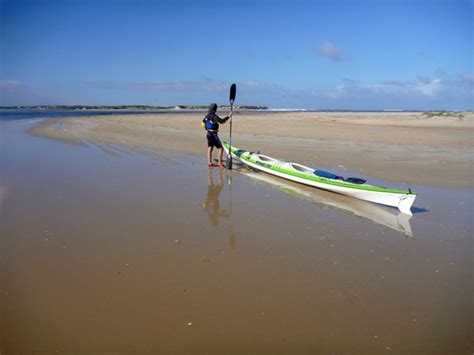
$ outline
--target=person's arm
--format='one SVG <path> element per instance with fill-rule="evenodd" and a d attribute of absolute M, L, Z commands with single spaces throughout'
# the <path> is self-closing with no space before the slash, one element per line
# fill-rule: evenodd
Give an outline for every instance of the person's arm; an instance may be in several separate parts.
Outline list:
<path fill-rule="evenodd" d="M 228 119 L 229 121 L 230 116 L 227 116 L 223 118 L 220 118 L 217 114 L 214 116 L 217 122 L 219 123 L 223 123 L 227 121 Z"/>

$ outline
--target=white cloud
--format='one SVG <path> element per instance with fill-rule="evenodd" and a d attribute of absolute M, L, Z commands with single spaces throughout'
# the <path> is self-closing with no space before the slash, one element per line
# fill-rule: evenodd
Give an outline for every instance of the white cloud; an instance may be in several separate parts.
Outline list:
<path fill-rule="evenodd" d="M 436 96 L 442 89 L 443 88 L 442 83 L 440 79 L 433 79 L 435 80 L 430 80 L 427 82 L 416 83 L 413 87 L 414 89 L 419 91 L 420 92 L 424 95 L 432 97 Z"/>
<path fill-rule="evenodd" d="M 456 75 L 447 75 L 441 78 L 437 77 L 420 76 L 412 80 L 388 80 L 373 82 L 363 82 L 345 77 L 337 84 L 321 88 L 315 78 L 314 85 L 303 88 L 298 88 L 260 81 L 253 78 L 237 82 L 238 90 L 236 104 L 247 105 L 266 105 L 273 108 L 357 109 L 380 109 L 391 108 L 428 110 L 433 109 L 474 109 L 474 75 L 467 73 Z M 228 92 L 231 82 L 206 78 L 198 80 L 186 80 L 146 82 L 88 82 L 81 85 L 75 85 L 76 91 L 61 90 L 62 100 L 59 96 L 49 97 L 52 93 L 45 89 L 32 88 L 18 80 L 0 80 L 1 92 L 0 105 L 64 103 L 95 104 L 137 104 L 160 105 L 191 104 L 207 104 L 213 101 L 222 104 L 228 103 Z"/>
<path fill-rule="evenodd" d="M 250 87 L 258 87 L 262 85 L 262 83 L 258 81 L 254 80 L 249 80 L 245 82 L 245 86 L 246 85 Z"/>
<path fill-rule="evenodd" d="M 470 77 L 465 75 L 461 77 L 446 76 L 444 79 L 421 76 L 415 80 L 409 81 L 389 80 L 371 83 L 352 82 L 346 79 L 341 84 L 321 90 L 314 99 L 319 101 L 319 107 L 333 108 L 372 109 L 394 108 L 427 110 L 434 109 L 473 109 L 474 105 L 473 87 L 474 81 L 469 85 Z"/>
<path fill-rule="evenodd" d="M 23 84 L 21 81 L 17 80 L 10 80 L 6 79 L 8 80 L 0 80 L 0 90 L 5 91 L 11 91 L 16 89 L 23 85 Z"/>
<path fill-rule="evenodd" d="M 470 74 L 464 74 L 461 76 L 461 80 L 466 83 L 470 84 L 474 84 L 474 75 Z"/>
<path fill-rule="evenodd" d="M 54 97 L 47 93 L 47 90 L 42 90 L 34 89 L 27 83 L 20 80 L 10 79 L 0 79 L 0 105 L 10 106 L 11 105 L 27 105 L 50 104 L 66 103 L 64 100 L 58 97 Z"/>
<path fill-rule="evenodd" d="M 457 78 L 431 78 L 427 76 L 420 76 L 411 81 L 391 80 L 376 82 L 361 82 L 346 77 L 342 79 L 340 83 L 331 87 L 322 88 L 317 86 L 301 89 L 263 82 L 258 80 L 248 80 L 237 83 L 238 89 L 237 104 L 260 104 L 275 108 L 364 109 L 379 109 L 390 108 L 413 109 L 461 109 L 472 108 L 472 90 L 469 90 L 470 84 L 461 84 L 465 82 L 470 83 L 474 82 L 474 76 L 465 75 Z M 149 104 L 156 104 L 156 100 L 163 104 L 181 103 L 186 104 L 205 104 L 209 102 L 227 103 L 230 82 L 206 78 L 196 81 L 137 82 L 133 83 L 88 83 L 100 90 L 106 89 L 117 91 L 117 98 L 120 92 L 150 98 Z"/>
<path fill-rule="evenodd" d="M 165 92 L 174 91 L 189 91 L 193 90 L 198 91 L 218 91 L 228 87 L 230 84 L 223 81 L 219 81 L 208 79 L 197 81 L 188 81 L 182 80 L 158 82 L 89 82 L 85 84 L 90 87 L 110 90 L 131 91 L 167 91 Z"/>
<path fill-rule="evenodd" d="M 337 48 L 334 44 L 328 41 L 324 41 L 317 49 L 320 54 L 334 61 L 340 61 L 348 59 L 348 57 L 346 53 L 341 49 Z"/>
<path fill-rule="evenodd" d="M 371 95 L 421 95 L 429 97 L 435 97 L 443 88 L 443 82 L 439 79 L 431 79 L 424 77 L 419 77 L 417 81 L 407 82 L 391 80 L 375 83 L 365 83 L 352 82 L 345 79 L 342 84 L 338 85 L 333 89 L 329 89 L 323 94 L 333 98 L 340 98 L 345 95 L 364 94 L 368 96 Z"/>

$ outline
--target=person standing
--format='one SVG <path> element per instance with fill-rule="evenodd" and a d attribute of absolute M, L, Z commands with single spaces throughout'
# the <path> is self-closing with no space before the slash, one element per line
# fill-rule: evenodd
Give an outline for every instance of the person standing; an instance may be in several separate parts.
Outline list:
<path fill-rule="evenodd" d="M 227 116 L 225 118 L 221 118 L 216 114 L 218 106 L 214 103 L 212 103 L 209 108 L 208 113 L 202 121 L 203 125 L 207 132 L 207 140 L 208 148 L 207 153 L 208 167 L 215 167 L 224 168 L 222 163 L 223 151 L 223 147 L 221 142 L 218 136 L 219 125 L 228 121 L 232 116 L 232 112 Z M 218 165 L 213 164 L 212 159 L 212 154 L 214 147 L 218 149 Z"/>

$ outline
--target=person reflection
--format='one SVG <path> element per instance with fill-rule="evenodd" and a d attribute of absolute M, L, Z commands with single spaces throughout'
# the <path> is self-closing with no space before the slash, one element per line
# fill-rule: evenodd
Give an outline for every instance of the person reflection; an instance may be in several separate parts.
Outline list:
<path fill-rule="evenodd" d="M 206 199 L 203 203 L 203 209 L 207 212 L 211 225 L 216 227 L 219 225 L 219 221 L 221 217 L 228 219 L 229 217 L 228 213 L 224 210 L 221 209 L 220 204 L 219 197 L 221 192 L 223 188 L 223 170 L 219 169 L 217 172 L 217 186 L 214 182 L 214 178 L 212 173 L 213 169 L 209 169 L 208 178 L 208 190 Z"/>

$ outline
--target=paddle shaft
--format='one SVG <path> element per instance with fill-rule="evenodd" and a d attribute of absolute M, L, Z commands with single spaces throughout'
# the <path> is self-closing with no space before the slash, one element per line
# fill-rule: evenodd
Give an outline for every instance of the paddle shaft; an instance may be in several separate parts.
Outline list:
<path fill-rule="evenodd" d="M 233 165 L 232 159 L 232 155 L 229 149 L 229 153 L 227 157 L 227 161 L 226 165 L 227 169 L 232 170 L 232 163 Z M 232 146 L 232 117 L 231 115 L 230 122 L 229 141 L 230 146 Z M 233 111 L 233 105 L 231 102 L 231 114 Z"/>
<path fill-rule="evenodd" d="M 235 83 L 231 85 L 229 99 L 231 108 L 230 111 L 230 122 L 229 141 L 230 147 L 232 147 L 232 124 L 233 104 L 235 99 L 236 93 L 236 85 Z M 229 153 L 227 157 L 227 159 L 226 166 L 228 170 L 232 170 L 232 157 L 231 148 L 229 148 Z"/>
<path fill-rule="evenodd" d="M 230 127 L 229 140 L 229 144 L 232 145 L 232 117 L 231 115 L 230 121 Z M 233 109 L 233 104 L 231 104 L 231 113 L 232 115 Z"/>

